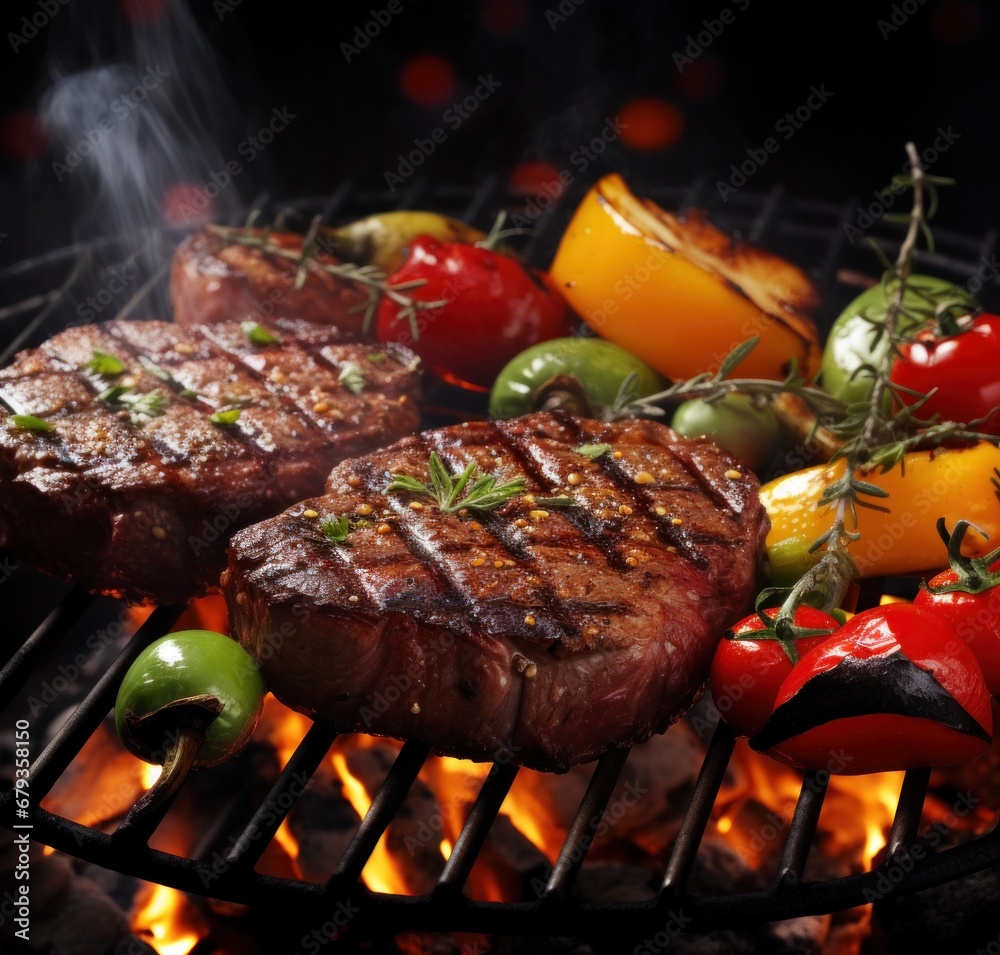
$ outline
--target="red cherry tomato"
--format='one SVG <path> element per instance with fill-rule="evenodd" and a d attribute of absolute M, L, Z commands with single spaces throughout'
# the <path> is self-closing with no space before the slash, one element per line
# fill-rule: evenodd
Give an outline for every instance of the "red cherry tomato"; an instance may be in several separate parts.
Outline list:
<path fill-rule="evenodd" d="M 957 333 L 936 337 L 928 333 L 917 340 L 900 346 L 900 354 L 890 372 L 891 383 L 925 394 L 936 388 L 936 392 L 914 412 L 919 418 L 929 418 L 938 413 L 942 419 L 968 423 L 978 419 L 988 419 L 976 425 L 976 430 L 1000 436 L 1000 414 L 991 414 L 1000 404 L 1000 315 L 982 314 L 974 318 L 960 320 Z M 913 404 L 918 398 L 904 394 L 900 397 L 908 404 Z"/>
<path fill-rule="evenodd" d="M 714 702 L 720 713 L 738 735 L 753 736 L 763 727 L 771 712 L 780 686 L 794 666 L 784 646 L 756 612 L 740 620 L 728 631 L 717 647 L 710 669 L 710 685 Z M 796 660 L 827 639 L 840 625 L 839 621 L 830 615 L 814 608 L 803 606 L 797 609 L 793 619 L 794 626 L 810 630 L 823 630 L 821 634 L 794 639 Z M 781 608 L 773 607 L 762 611 L 773 622 Z"/>
<path fill-rule="evenodd" d="M 410 316 L 401 305 L 384 296 L 377 315 L 377 336 L 382 342 L 399 342 L 415 350 L 431 373 L 447 381 L 478 390 L 488 390 L 503 367 L 520 352 L 534 343 L 566 335 L 568 310 L 564 299 L 545 273 L 532 269 L 507 255 L 474 245 L 442 242 L 424 234 L 413 240 L 408 257 L 387 283 L 391 287 L 421 280 L 424 284 L 405 290 L 405 295 L 421 301 L 443 301 L 439 308 L 418 309 Z"/>
<path fill-rule="evenodd" d="M 877 607 L 854 616 L 834 635 L 804 656 L 781 685 L 771 717 L 749 745 L 790 765 L 807 770 L 835 772 L 850 775 L 961 763 L 982 755 L 990 745 L 992 729 L 991 701 L 981 670 L 969 648 L 946 622 L 925 610 L 905 603 Z"/>
<path fill-rule="evenodd" d="M 971 525 L 965 521 L 959 521 L 949 536 L 943 520 L 938 521 L 939 531 L 947 543 L 950 568 L 935 576 L 920 588 L 913 601 L 915 605 L 933 613 L 948 623 L 967 644 L 981 667 L 987 687 L 992 694 L 1000 693 L 1000 562 L 997 550 L 975 559 L 962 553 L 961 545 L 966 532 Z"/>

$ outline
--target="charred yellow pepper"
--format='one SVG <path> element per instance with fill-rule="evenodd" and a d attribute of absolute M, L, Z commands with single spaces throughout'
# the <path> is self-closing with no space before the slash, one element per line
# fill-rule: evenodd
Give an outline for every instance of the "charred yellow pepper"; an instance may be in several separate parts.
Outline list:
<path fill-rule="evenodd" d="M 585 196 L 566 230 L 549 272 L 572 307 L 597 333 L 626 349 L 669 378 L 685 378 L 702 371 L 716 372 L 722 359 L 744 340 L 757 335 L 761 341 L 739 368 L 741 377 L 785 378 L 792 357 L 807 377 L 818 369 L 821 356 L 817 330 L 809 315 L 818 302 L 812 283 L 801 270 L 764 250 L 732 240 L 694 211 L 682 220 L 631 193 L 619 175 L 603 177 Z"/>
<path fill-rule="evenodd" d="M 966 552 L 975 557 L 991 550 L 1000 534 L 1000 500 L 995 469 L 1000 468 L 1000 449 L 987 441 L 967 447 L 911 452 L 905 455 L 903 470 L 898 465 L 885 474 L 875 470 L 863 474 L 863 480 L 887 491 L 889 496 L 874 501 L 889 512 L 857 507 L 859 540 L 849 543 L 849 550 L 862 576 L 897 575 L 934 571 L 947 566 L 947 552 L 936 530 L 937 518 L 944 517 L 949 527 L 965 519 L 988 535 L 993 543 L 970 531 L 966 538 Z M 831 527 L 836 505 L 818 505 L 824 490 L 844 475 L 844 460 L 816 466 L 775 479 L 762 487 L 759 494 L 773 525 L 767 537 L 767 551 L 774 581 L 782 585 L 792 583 L 817 561 L 818 555 L 809 553 L 810 545 Z"/>

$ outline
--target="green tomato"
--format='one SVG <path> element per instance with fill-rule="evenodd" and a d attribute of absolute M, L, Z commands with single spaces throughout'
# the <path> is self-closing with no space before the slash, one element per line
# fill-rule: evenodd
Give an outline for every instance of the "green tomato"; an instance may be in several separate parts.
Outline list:
<path fill-rule="evenodd" d="M 717 401 L 707 402 L 701 399 L 692 399 L 681 404 L 675 412 L 670 425 L 673 430 L 686 437 L 708 436 L 718 445 L 737 457 L 757 474 L 767 467 L 779 446 L 781 427 L 769 407 L 755 407 L 749 395 L 732 393 Z"/>
<path fill-rule="evenodd" d="M 123 743 L 134 755 L 149 762 L 162 763 L 165 759 L 163 729 L 174 730 L 170 723 L 170 711 L 163 708 L 189 698 L 207 695 L 221 703 L 221 712 L 206 726 L 204 741 L 198 750 L 195 765 L 201 767 L 216 765 L 238 752 L 251 736 L 261 712 L 265 690 L 264 681 L 254 660 L 236 641 L 220 633 L 201 629 L 167 634 L 142 651 L 127 672 L 118 694 L 115 709 L 116 728 Z M 162 710 L 165 715 L 154 730 L 144 733 L 134 727 L 134 720 Z"/>
<path fill-rule="evenodd" d="M 825 346 L 821 371 L 821 381 L 825 390 L 848 404 L 867 402 L 871 397 L 872 377 L 863 373 L 855 374 L 864 364 L 878 366 L 890 345 L 884 335 L 875 340 L 878 325 L 885 322 L 887 300 L 883 285 L 875 285 L 854 299 L 834 322 Z M 909 277 L 902 304 L 905 310 L 926 312 L 930 306 L 923 296 L 927 295 L 950 305 L 958 315 L 979 313 L 981 306 L 970 294 L 960 287 L 931 276 L 915 274 Z M 900 314 L 898 328 L 899 334 L 907 335 L 926 323 L 921 319 Z M 887 410 L 890 397 L 887 393 Z"/>
<path fill-rule="evenodd" d="M 634 397 L 648 397 L 667 387 L 664 378 L 645 363 L 617 345 L 603 339 L 579 337 L 564 337 L 541 342 L 526 349 L 509 362 L 500 372 L 491 391 L 489 411 L 492 418 L 511 418 L 526 414 L 538 407 L 536 400 L 549 384 L 559 379 L 580 390 L 596 416 L 613 405 L 623 381 L 632 373 L 636 375 Z"/>

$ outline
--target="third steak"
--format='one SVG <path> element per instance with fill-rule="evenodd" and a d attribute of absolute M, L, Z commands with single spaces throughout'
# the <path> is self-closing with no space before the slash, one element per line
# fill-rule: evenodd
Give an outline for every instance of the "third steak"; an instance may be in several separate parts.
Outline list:
<path fill-rule="evenodd" d="M 539 769 L 559 770 L 666 729 L 701 692 L 718 638 L 752 598 L 768 525 L 754 476 L 707 439 L 687 440 L 654 421 L 629 420 L 606 424 L 547 412 L 505 422 L 476 422 L 429 431 L 336 466 L 324 494 L 238 533 L 231 542 L 229 568 L 223 578 L 234 636 L 261 662 L 269 688 L 286 704 L 334 728 L 424 741 L 440 753 L 481 760 L 504 759 Z M 491 510 L 446 511 L 427 494 L 386 489 L 395 473 L 428 483 L 431 451 L 455 477 L 471 462 L 500 483 L 523 478 L 526 488 Z"/>

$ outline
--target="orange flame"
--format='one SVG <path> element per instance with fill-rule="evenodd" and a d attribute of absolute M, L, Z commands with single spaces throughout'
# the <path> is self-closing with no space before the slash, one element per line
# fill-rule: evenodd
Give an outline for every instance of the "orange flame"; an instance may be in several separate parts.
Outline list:
<path fill-rule="evenodd" d="M 194 908 L 182 893 L 172 888 L 155 885 L 147 901 L 136 914 L 132 921 L 132 928 L 135 933 L 144 937 L 159 955 L 187 955 L 208 931 L 201 918 L 197 916 Z"/>

